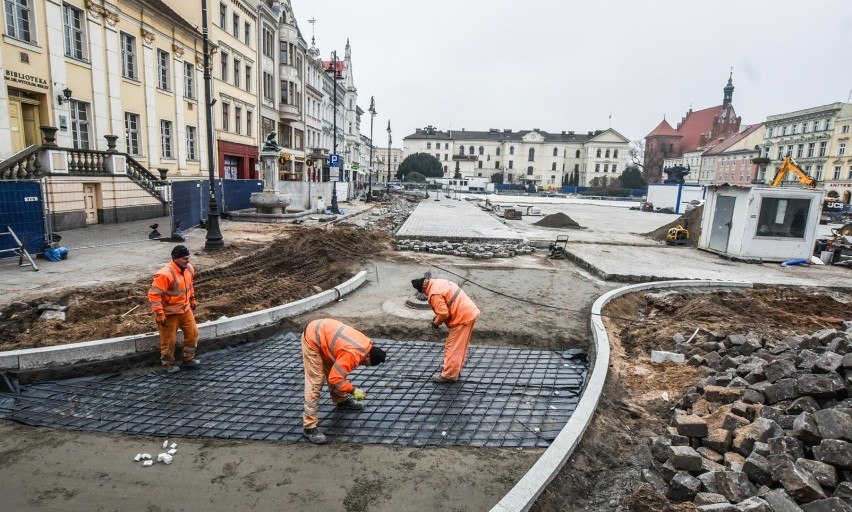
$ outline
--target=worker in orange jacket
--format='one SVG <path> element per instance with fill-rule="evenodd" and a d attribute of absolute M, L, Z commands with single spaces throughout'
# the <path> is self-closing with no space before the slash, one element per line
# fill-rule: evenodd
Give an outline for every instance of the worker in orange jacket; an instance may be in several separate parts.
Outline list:
<path fill-rule="evenodd" d="M 450 330 L 445 342 L 444 358 L 442 371 L 432 376 L 433 382 L 453 382 L 458 380 L 466 359 L 468 346 L 476 320 L 480 314 L 480 310 L 464 291 L 454 282 L 443 279 L 422 278 L 411 281 L 413 287 L 420 293 L 425 294 L 435 316 L 430 325 L 437 335 L 441 336 L 440 325 L 446 323 Z"/>
<path fill-rule="evenodd" d="M 171 252 L 172 261 L 154 275 L 153 282 L 148 292 L 148 298 L 155 316 L 161 343 L 161 363 L 167 372 L 177 372 L 181 368 L 175 364 L 174 352 L 178 328 L 182 330 L 184 337 L 182 358 L 184 367 L 196 367 L 201 363 L 195 356 L 199 332 L 196 325 L 194 314 L 197 305 L 193 284 L 195 269 L 189 262 L 190 256 L 189 250 L 184 245 L 176 245 Z"/>
<path fill-rule="evenodd" d="M 337 320 L 325 318 L 312 321 L 307 324 L 301 338 L 302 355 L 305 374 L 305 390 L 303 420 L 305 436 L 314 444 L 324 444 L 327 438 L 318 428 L 318 418 L 319 400 L 324 382 L 328 382 L 331 399 L 339 408 L 350 410 L 361 410 L 364 406 L 362 401 L 366 398 L 366 393 L 347 380 L 350 373 L 359 365 L 372 366 L 379 365 L 385 361 L 385 352 L 378 347 L 374 346 L 370 338 L 357 330 Z"/>

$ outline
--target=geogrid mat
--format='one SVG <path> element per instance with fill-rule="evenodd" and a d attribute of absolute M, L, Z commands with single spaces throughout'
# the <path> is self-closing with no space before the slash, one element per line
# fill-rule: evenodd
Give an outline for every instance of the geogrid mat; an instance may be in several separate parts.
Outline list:
<path fill-rule="evenodd" d="M 375 339 L 375 343 L 387 351 L 387 363 L 376 367 L 357 367 L 350 376 L 350 381 L 367 392 L 364 411 L 342 411 L 335 408 L 324 385 L 318 425 L 332 443 L 381 444 L 408 446 L 547 447 L 569 419 L 579 399 L 588 366 L 586 357 L 579 349 L 562 352 L 471 345 L 461 379 L 455 383 L 434 383 L 429 379 L 442 366 L 443 344 L 423 342 L 399 342 Z M 304 380 L 299 334 L 289 333 L 263 341 L 205 354 L 201 368 L 168 374 L 159 369 L 147 375 L 119 374 L 43 383 L 21 387 L 19 394 L 0 395 L 0 417 L 30 425 L 70 429 L 174 437 L 203 437 L 304 442 L 302 420 Z"/>

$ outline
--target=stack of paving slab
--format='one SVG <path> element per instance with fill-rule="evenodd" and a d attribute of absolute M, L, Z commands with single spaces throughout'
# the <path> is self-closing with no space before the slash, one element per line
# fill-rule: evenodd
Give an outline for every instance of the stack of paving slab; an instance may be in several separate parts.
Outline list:
<path fill-rule="evenodd" d="M 434 242 L 410 239 L 397 240 L 397 249 L 403 251 L 426 252 L 430 253 L 472 258 L 477 259 L 506 258 L 533 253 L 536 249 L 524 243 L 510 242 L 486 244 L 464 243 L 444 241 L 440 242 Z"/>

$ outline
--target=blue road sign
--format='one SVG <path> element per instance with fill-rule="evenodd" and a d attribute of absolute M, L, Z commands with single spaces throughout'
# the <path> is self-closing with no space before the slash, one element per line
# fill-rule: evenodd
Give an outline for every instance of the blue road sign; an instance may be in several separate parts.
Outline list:
<path fill-rule="evenodd" d="M 330 154 L 328 159 L 329 167 L 339 167 L 339 155 L 337 154 Z"/>

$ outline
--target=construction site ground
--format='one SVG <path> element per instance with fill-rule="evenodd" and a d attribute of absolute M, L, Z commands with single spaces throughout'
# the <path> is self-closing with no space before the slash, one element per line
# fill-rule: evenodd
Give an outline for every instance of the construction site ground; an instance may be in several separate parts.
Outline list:
<path fill-rule="evenodd" d="M 429 340 L 442 347 L 427 328 L 428 312 L 407 310 L 401 305 L 412 292 L 409 281 L 426 271 L 461 283 L 482 310 L 472 343 L 560 350 L 590 345 L 589 310 L 595 298 L 623 283 L 601 279 L 591 267 L 624 263 L 615 270 L 629 277 L 641 263 L 651 278 L 666 271 L 679 278 L 703 277 L 722 261 L 722 276 L 762 283 L 815 285 L 815 289 L 790 288 L 732 292 L 724 296 L 690 291 L 665 302 L 643 294 L 619 299 L 606 310 L 613 343 L 611 373 L 598 411 L 577 452 L 536 503 L 534 510 L 625 510 L 649 458 L 646 439 L 663 431 L 672 399 L 698 378 L 692 367 L 650 364 L 649 350 L 673 348 L 673 333 L 690 334 L 698 327 L 731 334 L 751 331 L 806 332 L 835 324 L 849 308 L 849 291 L 828 288 L 848 286 L 848 269 L 824 267 L 777 269 L 773 266 L 732 262 L 685 247 L 668 247 L 643 235 L 677 218 L 671 215 L 630 211 L 623 205 L 598 202 L 568 201 L 541 205 L 544 213 L 563 212 L 579 223 L 581 229 L 563 230 L 534 226 L 535 218 L 507 222 L 507 227 L 541 241 L 569 233 L 569 254 L 595 250 L 588 269 L 569 260 L 548 260 L 543 252 L 507 259 L 481 260 L 392 251 L 389 222 L 368 212 L 344 220 L 344 226 L 221 223 L 227 248 L 216 253 L 204 253 L 204 231 L 191 230 L 186 238 L 198 270 L 199 318 L 205 320 L 234 315 L 307 296 L 334 285 L 359 270 L 368 270 L 367 283 L 340 302 L 282 323 L 282 330 L 299 330 L 306 321 L 319 316 L 337 317 L 374 337 L 402 340 Z M 131 460 L 137 452 L 157 453 L 162 439 L 54 430 L 1 422 L 0 427 L 0 490 L 12 510 L 269 510 L 273 509 L 366 511 L 417 510 L 488 510 L 531 467 L 541 449 L 417 448 L 332 444 L 327 446 L 243 441 L 180 439 L 177 463 L 144 468 Z M 0 301 L 0 342 L 3 350 L 102 338 L 152 330 L 153 322 L 144 300 L 151 275 L 166 261 L 172 244 L 148 242 L 80 251 L 61 263 L 42 262 L 38 274 L 7 261 L 0 262 L 0 281 L 5 289 Z M 47 300 L 71 306 L 62 324 L 39 323 L 34 308 Z M 371 207 L 362 203 L 348 206 L 348 212 L 358 213 Z"/>

